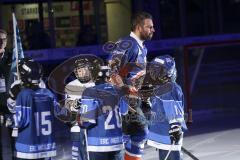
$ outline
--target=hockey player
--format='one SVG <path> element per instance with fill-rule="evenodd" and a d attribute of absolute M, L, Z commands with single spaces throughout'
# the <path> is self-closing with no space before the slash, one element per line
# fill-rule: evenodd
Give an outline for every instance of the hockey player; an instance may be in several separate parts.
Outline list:
<path fill-rule="evenodd" d="M 81 126 L 87 128 L 87 140 L 88 144 L 87 149 L 89 153 L 90 160 L 122 160 L 122 152 L 121 152 L 123 148 L 122 131 L 121 121 L 119 109 L 119 101 L 122 94 L 118 87 L 112 85 L 110 81 L 103 83 L 102 82 L 107 77 L 102 73 L 106 73 L 107 76 L 109 72 L 103 72 L 98 75 L 103 75 L 103 79 L 99 78 L 97 79 L 96 86 L 92 87 L 86 89 L 83 93 L 82 103 L 80 112 L 81 122 Z M 99 80 L 101 83 L 98 84 Z"/>
<path fill-rule="evenodd" d="M 168 160 L 180 160 L 180 153 L 182 144 L 183 136 L 183 129 L 186 129 L 186 125 L 184 119 L 184 109 L 183 94 L 180 86 L 176 82 L 176 72 L 175 61 L 171 56 L 167 55 L 163 55 L 155 58 L 151 63 L 154 64 L 158 71 L 156 70 L 152 72 L 153 76 L 157 77 L 161 77 L 162 86 L 158 86 L 154 91 L 155 95 L 151 97 L 152 111 L 154 113 L 151 119 L 151 123 L 149 127 L 149 131 L 147 144 L 156 148 L 159 149 L 159 160 L 165 160 L 165 157 L 170 153 Z M 163 93 L 166 87 L 170 87 L 170 91 Z M 161 75 L 157 74 L 161 73 Z"/>
<path fill-rule="evenodd" d="M 144 44 L 144 41 L 149 40 L 151 40 L 152 37 L 154 32 L 152 17 L 149 13 L 144 12 L 140 12 L 136 14 L 135 14 L 132 19 L 132 30 L 129 36 L 120 39 L 117 43 L 118 47 L 117 49 L 113 51 L 112 55 L 109 60 L 109 63 L 111 67 L 113 67 L 117 68 L 117 73 L 123 80 L 124 84 L 128 85 L 129 86 L 132 93 L 136 93 L 139 88 L 141 88 L 141 80 L 143 79 L 146 72 L 147 53 L 147 49 Z M 120 57 L 119 55 L 122 51 L 122 55 Z M 124 47 L 127 45 L 129 47 Z"/>
<path fill-rule="evenodd" d="M 71 110 L 73 117 L 72 125 L 71 129 L 72 149 L 72 159 L 75 160 L 87 160 L 86 144 L 84 144 L 85 140 L 85 129 L 80 129 L 77 122 L 77 114 L 79 111 L 80 105 L 81 103 L 82 93 L 86 88 L 91 87 L 95 85 L 94 81 L 95 77 L 92 77 L 91 73 L 93 73 L 95 69 L 91 66 L 98 66 L 97 62 L 96 61 L 94 65 L 90 65 L 90 61 L 94 62 L 94 59 L 97 60 L 95 56 L 83 56 L 76 60 L 74 64 L 74 73 L 77 79 L 74 80 L 68 83 L 65 88 L 65 106 Z"/>
<path fill-rule="evenodd" d="M 42 68 L 40 64 L 30 59 L 22 59 L 19 64 L 19 68 L 20 76 L 22 81 L 23 87 L 17 95 L 16 102 L 15 114 L 13 116 L 13 124 L 10 126 L 18 129 L 18 133 L 15 135 L 16 137 L 15 147 L 17 159 L 44 159 L 44 158 L 56 156 L 56 146 L 54 138 L 53 122 L 54 118 L 54 112 L 60 115 L 64 115 L 68 114 L 68 111 L 59 107 L 54 95 L 48 89 L 44 88 L 39 88 L 40 79 L 43 73 Z"/>
<path fill-rule="evenodd" d="M 142 85 L 146 72 L 147 50 L 144 44 L 144 40 L 151 40 L 152 36 L 155 31 L 153 25 L 152 16 L 148 13 L 144 12 L 140 12 L 133 16 L 132 23 L 132 30 L 129 36 L 120 39 L 117 43 L 121 51 L 125 44 L 130 44 L 129 47 L 124 50 L 122 56 L 116 56 L 113 51 L 113 54 L 109 61 L 110 66 L 116 71 L 117 69 L 117 73 L 113 73 L 112 76 L 115 84 L 119 84 L 118 79 L 122 78 L 123 83 L 122 87 L 123 85 L 128 87 L 129 89 L 129 93 L 126 98 L 126 100 L 135 101 L 140 103 L 133 104 L 133 106 L 129 105 L 131 109 L 134 108 L 134 110 L 129 109 L 129 111 L 125 117 L 135 117 L 133 118 L 124 118 L 123 121 L 128 120 L 128 121 L 123 123 L 123 129 L 126 135 L 130 135 L 130 140 L 126 146 L 125 160 L 135 160 L 141 159 L 144 144 L 146 140 L 147 132 L 147 120 L 143 112 L 145 110 L 149 110 L 148 108 L 150 107 L 146 99 L 140 99 L 138 96 L 138 92 Z M 116 52 L 119 53 L 119 51 Z"/>

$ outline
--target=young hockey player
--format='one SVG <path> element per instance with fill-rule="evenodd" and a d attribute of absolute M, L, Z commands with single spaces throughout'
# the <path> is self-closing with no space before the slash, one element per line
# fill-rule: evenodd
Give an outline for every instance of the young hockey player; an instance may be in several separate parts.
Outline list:
<path fill-rule="evenodd" d="M 103 79 L 98 79 L 96 82 L 96 86 L 88 88 L 83 92 L 82 99 L 82 103 L 80 113 L 81 122 L 81 126 L 87 128 L 87 140 L 88 144 L 87 149 L 89 152 L 90 160 L 122 160 L 122 152 L 123 146 L 121 120 L 119 109 L 119 102 L 122 95 L 121 91 L 117 87 L 112 85 L 110 81 L 103 83 L 107 75 L 109 75 L 103 67 L 100 67 L 104 69 L 99 72 L 103 77 Z"/>
<path fill-rule="evenodd" d="M 154 92 L 155 95 L 151 97 L 152 111 L 154 116 L 151 117 L 151 122 L 149 126 L 149 131 L 147 144 L 156 148 L 159 149 L 159 160 L 165 160 L 166 156 L 168 156 L 168 160 L 180 160 L 180 153 L 182 144 L 183 136 L 183 129 L 186 129 L 186 125 L 184 119 L 184 109 L 183 94 L 180 86 L 176 82 L 176 72 L 175 61 L 171 56 L 167 55 L 163 55 L 155 58 L 151 63 L 158 69 L 152 72 L 153 76 L 157 77 L 161 77 L 162 86 L 157 86 Z M 170 91 L 163 93 L 163 90 L 166 90 L 167 87 L 170 87 Z M 161 73 L 161 75 L 157 74 Z"/>
<path fill-rule="evenodd" d="M 39 88 L 40 79 L 43 74 L 42 67 L 39 63 L 33 61 L 33 60 L 24 58 L 19 63 L 19 71 L 22 83 L 22 87 L 21 92 L 17 93 L 15 113 L 13 116 L 13 123 L 11 127 L 17 128 L 19 133 L 15 134 L 16 138 L 15 145 L 16 154 L 17 159 L 22 159 L 20 160 L 29 159 L 42 159 L 56 156 L 56 146 L 54 138 L 55 134 L 53 128 L 54 112 L 57 115 L 65 115 L 69 112 L 65 109 L 60 107 L 51 91 L 45 88 Z"/>
<path fill-rule="evenodd" d="M 88 55 L 89 56 L 80 56 L 74 63 L 74 73 L 77 79 L 74 80 L 68 83 L 65 87 L 65 106 L 71 110 L 73 117 L 72 125 L 71 129 L 72 149 L 72 159 L 75 160 L 83 160 L 87 159 L 86 145 L 85 142 L 85 129 L 80 129 L 80 128 L 77 122 L 77 115 L 79 111 L 82 97 L 82 94 L 85 89 L 89 87 L 95 86 L 94 79 L 96 78 L 89 74 L 94 72 L 95 68 L 91 67 L 92 66 L 97 66 L 99 62 L 99 61 L 96 56 L 92 56 Z M 90 65 L 90 61 L 94 63 L 94 65 Z"/>

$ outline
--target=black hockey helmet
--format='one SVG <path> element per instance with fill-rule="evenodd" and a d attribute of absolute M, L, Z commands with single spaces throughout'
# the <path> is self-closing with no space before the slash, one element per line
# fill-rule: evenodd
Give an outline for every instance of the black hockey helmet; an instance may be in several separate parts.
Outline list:
<path fill-rule="evenodd" d="M 41 64 L 37 62 L 32 59 L 28 58 L 24 58 L 19 61 L 18 68 L 20 75 L 20 77 L 23 83 L 34 84 L 39 84 L 41 77 L 42 79 L 43 73 L 43 69 Z"/>
<path fill-rule="evenodd" d="M 79 59 L 75 60 L 74 65 L 74 73 L 77 79 L 82 83 L 86 83 L 90 81 L 90 80 L 95 81 L 97 77 L 99 72 L 100 72 L 100 67 L 101 65 L 98 59 L 85 56 L 87 57 L 80 57 Z"/>
<path fill-rule="evenodd" d="M 174 58 L 172 56 L 168 55 L 163 55 L 155 58 L 151 61 L 150 74 L 150 75 L 156 79 L 158 79 L 164 83 L 167 82 L 172 81 L 170 82 L 175 82 L 177 77 L 177 72 Z"/>

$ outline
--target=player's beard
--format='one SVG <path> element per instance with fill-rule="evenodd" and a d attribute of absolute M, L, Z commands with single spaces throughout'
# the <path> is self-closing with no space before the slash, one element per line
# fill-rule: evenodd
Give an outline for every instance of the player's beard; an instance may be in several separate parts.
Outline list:
<path fill-rule="evenodd" d="M 141 32 L 140 37 L 140 39 L 145 41 L 146 40 L 151 40 L 153 35 L 153 33 L 147 33 Z"/>

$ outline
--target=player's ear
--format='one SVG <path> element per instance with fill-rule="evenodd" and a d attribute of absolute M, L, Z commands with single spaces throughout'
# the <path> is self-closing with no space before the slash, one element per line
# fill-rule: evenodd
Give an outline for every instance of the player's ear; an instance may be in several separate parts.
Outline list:
<path fill-rule="evenodd" d="M 137 30 L 137 31 L 141 32 L 142 30 L 142 25 L 141 24 L 137 24 L 136 28 Z"/>

